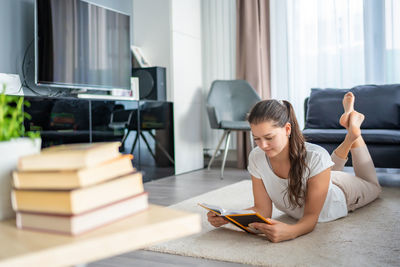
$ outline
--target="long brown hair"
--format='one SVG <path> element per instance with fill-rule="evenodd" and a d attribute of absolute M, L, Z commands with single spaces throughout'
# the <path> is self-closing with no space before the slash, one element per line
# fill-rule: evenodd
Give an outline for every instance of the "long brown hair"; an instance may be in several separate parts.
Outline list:
<path fill-rule="evenodd" d="M 288 101 L 264 100 L 257 103 L 251 110 L 247 119 L 250 124 L 256 124 L 269 121 L 273 122 L 275 127 L 284 127 L 288 121 L 291 125 L 291 132 L 289 136 L 289 154 L 290 168 L 288 176 L 288 188 L 284 195 L 288 194 L 289 198 L 289 207 L 299 207 L 303 205 L 305 201 L 305 193 L 303 190 L 303 177 L 309 169 L 306 163 L 306 157 L 305 140 L 298 124 L 292 105 Z"/>

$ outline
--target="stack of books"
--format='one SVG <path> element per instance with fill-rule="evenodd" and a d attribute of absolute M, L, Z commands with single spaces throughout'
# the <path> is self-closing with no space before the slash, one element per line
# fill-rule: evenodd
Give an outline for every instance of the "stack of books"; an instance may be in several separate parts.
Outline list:
<path fill-rule="evenodd" d="M 13 172 L 13 181 L 12 202 L 13 208 L 16 212 L 16 223 L 18 228 L 60 233 L 72 235 L 77 235 L 126 217 L 148 208 L 148 196 L 143 187 L 142 174 L 134 169 L 131 160 L 133 155 L 123 155 L 119 153 L 120 142 L 108 142 L 106 143 L 75 144 L 55 146 L 41 150 L 40 154 L 25 156 L 19 159 L 17 171 Z"/>

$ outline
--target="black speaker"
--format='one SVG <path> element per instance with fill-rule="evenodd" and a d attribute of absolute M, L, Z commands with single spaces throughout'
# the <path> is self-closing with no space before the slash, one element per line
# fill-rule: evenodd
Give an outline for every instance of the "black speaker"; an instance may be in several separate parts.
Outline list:
<path fill-rule="evenodd" d="M 132 68 L 132 77 L 139 77 L 139 98 L 145 100 L 151 100 L 166 101 L 166 68 L 162 67 L 148 67 L 144 68 Z"/>

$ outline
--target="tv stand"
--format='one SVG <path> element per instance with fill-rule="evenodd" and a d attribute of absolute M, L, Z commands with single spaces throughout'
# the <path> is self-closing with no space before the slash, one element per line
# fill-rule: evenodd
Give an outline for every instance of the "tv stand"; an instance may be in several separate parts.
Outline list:
<path fill-rule="evenodd" d="M 134 155 L 133 163 L 134 167 L 143 172 L 144 182 L 168 176 L 175 174 L 174 161 L 173 116 L 173 104 L 167 101 L 135 100 L 129 97 L 101 95 L 79 94 L 77 96 L 59 97 L 26 96 L 25 99 L 31 103 L 30 107 L 25 108 L 26 112 L 32 116 L 32 120 L 25 120 L 24 124 L 26 131 L 40 131 L 42 139 L 42 147 L 61 144 L 115 141 L 123 141 L 121 153 L 130 153 Z"/>

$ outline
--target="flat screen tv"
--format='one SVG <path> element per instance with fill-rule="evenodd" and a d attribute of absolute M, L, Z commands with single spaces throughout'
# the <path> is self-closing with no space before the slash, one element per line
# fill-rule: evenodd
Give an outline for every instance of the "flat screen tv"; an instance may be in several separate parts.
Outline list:
<path fill-rule="evenodd" d="M 35 0 L 35 82 L 38 86 L 102 90 L 121 89 L 130 89 L 131 65 L 130 36 L 130 15 L 80 0 Z"/>

